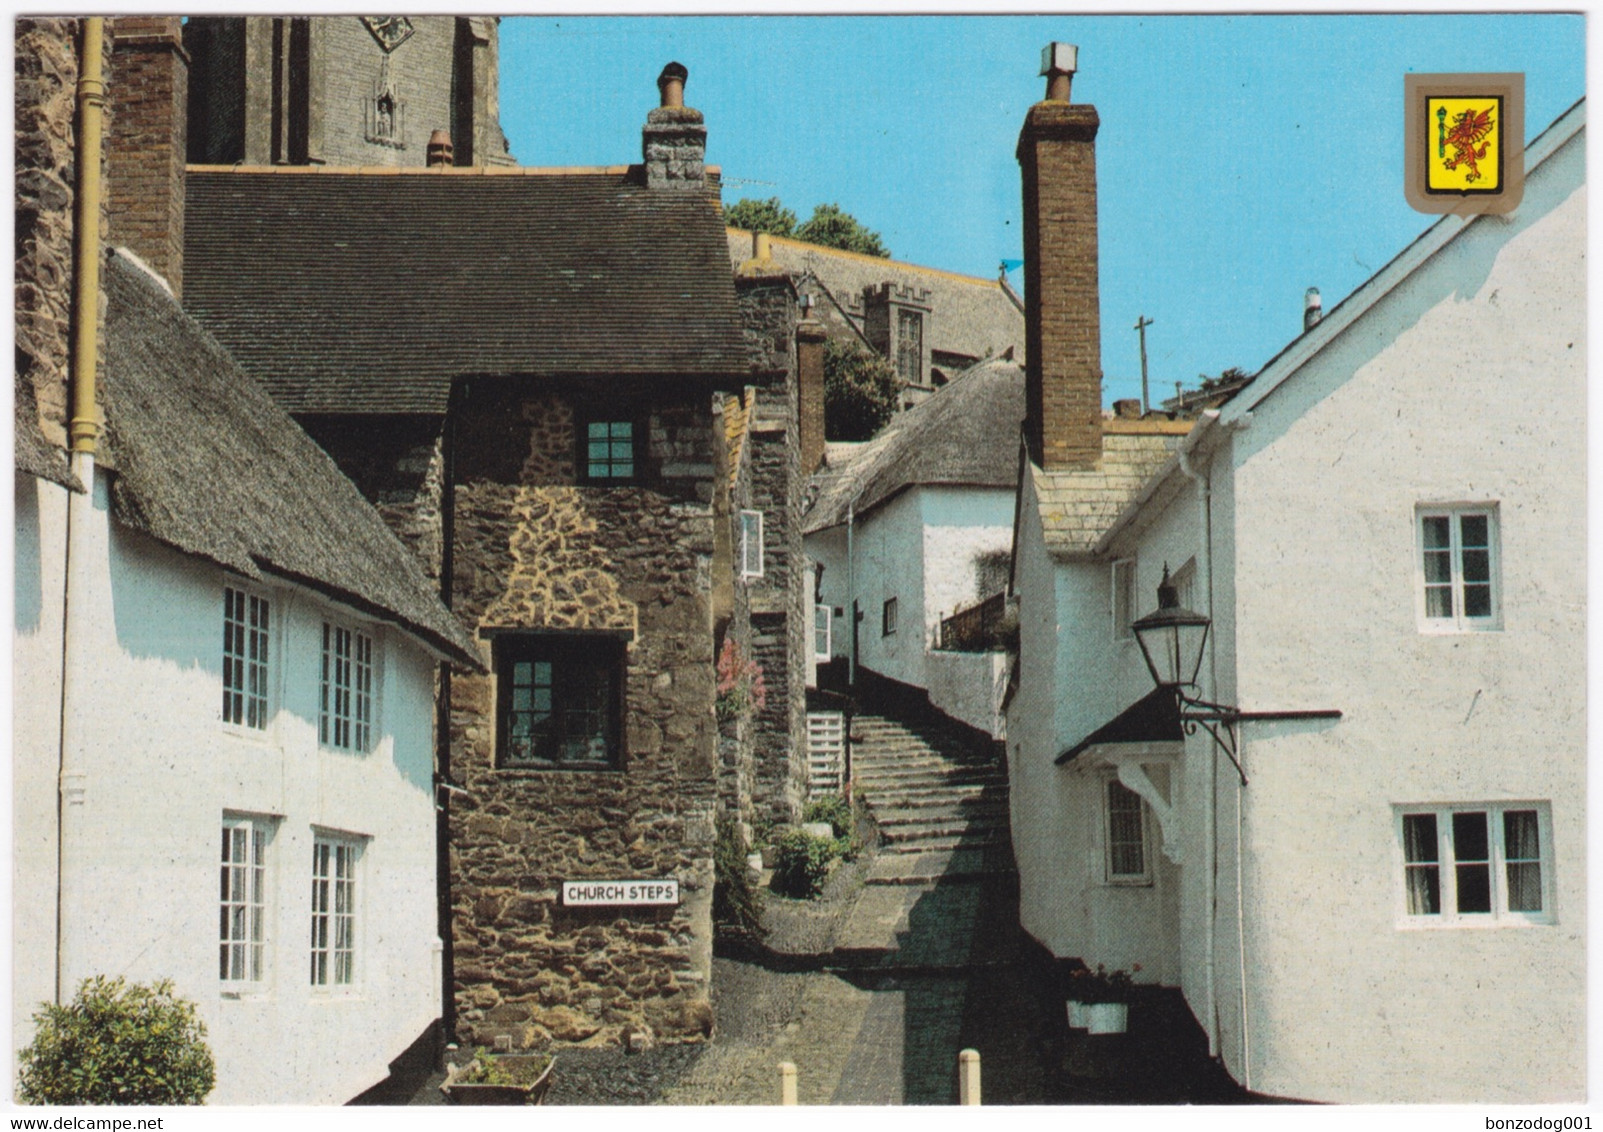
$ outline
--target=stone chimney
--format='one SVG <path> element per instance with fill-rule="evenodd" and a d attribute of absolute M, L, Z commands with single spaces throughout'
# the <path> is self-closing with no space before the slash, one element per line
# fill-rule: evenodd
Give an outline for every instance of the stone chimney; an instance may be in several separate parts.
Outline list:
<path fill-rule="evenodd" d="M 1309 287 L 1305 293 L 1304 326 L 1304 333 L 1311 329 L 1322 319 L 1322 301 L 1318 287 Z"/>
<path fill-rule="evenodd" d="M 107 86 L 110 105 L 107 157 L 108 236 L 111 244 L 127 246 L 168 281 L 175 295 L 182 294 L 182 278 L 189 57 L 183 46 L 181 19 L 163 16 L 131 16 L 108 21 L 113 51 Z"/>
<path fill-rule="evenodd" d="M 823 356 L 827 335 L 823 324 L 813 318 L 809 296 L 802 295 L 802 318 L 795 330 L 797 355 L 800 470 L 802 476 L 810 475 L 821 466 L 825 452 L 824 412 L 824 377 Z"/>
<path fill-rule="evenodd" d="M 1093 106 L 1070 104 L 1070 89 L 1077 62 L 1077 47 L 1054 42 L 1043 51 L 1041 74 L 1048 78 L 1046 99 L 1030 107 L 1016 147 L 1023 183 L 1026 325 L 1026 437 L 1030 455 L 1045 471 L 1095 467 L 1101 456 L 1101 386 L 1095 150 L 1099 119 Z"/>
<path fill-rule="evenodd" d="M 701 112 L 685 106 L 683 100 L 684 85 L 688 75 L 687 68 L 676 62 L 670 62 L 658 78 L 661 106 L 650 111 L 643 132 L 643 156 L 647 183 L 650 188 L 701 188 L 705 180 L 704 162 L 705 158 L 706 130 Z"/>

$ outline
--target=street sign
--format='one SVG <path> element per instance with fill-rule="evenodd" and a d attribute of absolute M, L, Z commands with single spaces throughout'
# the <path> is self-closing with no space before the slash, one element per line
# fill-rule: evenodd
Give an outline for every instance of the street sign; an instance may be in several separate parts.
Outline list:
<path fill-rule="evenodd" d="M 657 879 L 564 881 L 562 887 L 562 902 L 564 906 L 649 905 L 672 906 L 679 904 L 679 881 L 674 878 Z"/>

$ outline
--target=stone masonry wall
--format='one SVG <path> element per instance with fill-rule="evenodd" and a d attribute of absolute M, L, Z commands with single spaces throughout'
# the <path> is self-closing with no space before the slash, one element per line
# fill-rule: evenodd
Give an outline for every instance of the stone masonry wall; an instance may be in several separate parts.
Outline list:
<path fill-rule="evenodd" d="M 806 796 L 805 617 L 804 574 L 799 517 L 802 486 L 795 339 L 798 309 L 790 279 L 743 267 L 736 279 L 746 341 L 754 367 L 769 374 L 757 387 L 741 480 L 742 506 L 760 511 L 764 517 L 763 576 L 743 581 L 750 613 L 742 649 L 762 667 L 767 696 L 765 705 L 752 719 L 753 808 L 756 819 L 782 824 L 798 820 Z"/>
<path fill-rule="evenodd" d="M 73 206 L 75 187 L 75 91 L 78 74 L 76 19 L 18 18 L 15 24 L 15 274 L 14 278 L 16 362 L 23 378 L 34 386 L 45 437 L 65 447 L 73 265 Z"/>
<path fill-rule="evenodd" d="M 618 770 L 496 768 L 495 677 L 455 673 L 451 705 L 452 772 L 467 794 L 452 801 L 451 859 L 458 1036 L 485 1045 L 504 1033 L 519 1047 L 568 1042 L 609 1043 L 643 1030 L 659 1039 L 697 1039 L 712 1031 L 707 986 L 711 957 L 712 817 L 716 799 L 714 676 L 709 598 L 712 549 L 712 416 L 702 402 L 642 406 L 651 441 L 636 484 L 594 487 L 575 482 L 575 413 L 568 399 L 511 383 L 481 383 L 471 390 L 458 422 L 455 491 L 454 610 L 482 630 L 621 630 L 632 635 L 625 662 L 623 754 Z M 683 901 L 678 907 L 566 908 L 558 898 L 563 880 L 678 877 Z"/>

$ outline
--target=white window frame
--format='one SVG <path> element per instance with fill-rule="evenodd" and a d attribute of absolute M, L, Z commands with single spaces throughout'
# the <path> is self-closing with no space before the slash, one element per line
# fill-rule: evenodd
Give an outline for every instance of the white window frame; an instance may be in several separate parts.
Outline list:
<path fill-rule="evenodd" d="M 272 713 L 272 677 L 274 623 L 272 599 L 256 591 L 230 584 L 224 586 L 224 613 L 220 671 L 222 687 L 221 718 L 225 725 L 244 734 L 259 734 L 267 732 Z"/>
<path fill-rule="evenodd" d="M 1139 615 L 1136 611 L 1136 558 L 1130 557 L 1113 561 L 1110 565 L 1110 603 L 1111 634 L 1114 641 L 1128 641 L 1134 639 L 1133 622 Z"/>
<path fill-rule="evenodd" d="M 379 651 L 375 634 L 326 618 L 322 623 L 319 674 L 318 738 L 322 746 L 355 753 L 366 753 L 371 750 L 377 728 L 378 680 Z"/>
<path fill-rule="evenodd" d="M 832 606 L 825 604 L 817 604 L 814 611 L 814 655 L 821 662 L 828 662 L 832 657 L 833 636 L 832 625 L 834 611 Z"/>
<path fill-rule="evenodd" d="M 1114 886 L 1146 886 L 1152 883 L 1153 847 L 1148 809 L 1145 800 L 1123 783 L 1114 771 L 1110 771 L 1098 776 L 1100 826 L 1103 844 L 1103 883 Z M 1115 787 L 1134 801 L 1137 807 L 1139 826 L 1139 846 L 1141 854 L 1141 869 L 1137 872 L 1116 872 L 1115 867 L 1114 807 L 1113 794 Z"/>
<path fill-rule="evenodd" d="M 270 923 L 271 857 L 274 823 L 262 817 L 225 813 L 222 820 L 219 865 L 219 982 L 225 995 L 258 993 L 266 989 L 271 966 Z"/>
<path fill-rule="evenodd" d="M 365 891 L 362 872 L 367 839 L 330 831 L 314 830 L 308 978 L 314 993 L 348 993 L 359 987 L 361 974 L 360 947 L 364 932 L 361 902 Z"/>
<path fill-rule="evenodd" d="M 1394 866 L 1397 926 L 1404 929 L 1510 927 L 1556 923 L 1553 840 L 1550 802 L 1520 801 L 1516 802 L 1393 805 Z M 1461 912 L 1457 910 L 1457 873 L 1460 865 L 1470 869 L 1481 864 L 1479 860 L 1462 861 L 1455 855 L 1453 814 L 1485 813 L 1488 830 L 1490 912 Z M 1521 811 L 1535 811 L 1540 854 L 1535 859 L 1510 862 L 1506 854 L 1504 814 Z M 1511 864 L 1535 862 L 1541 870 L 1541 911 L 1521 911 L 1508 909 L 1508 868 Z M 1432 815 L 1436 819 L 1437 861 L 1409 862 L 1406 846 L 1405 818 L 1416 815 Z M 1439 907 L 1437 913 L 1408 911 L 1409 870 L 1435 867 Z"/>
<path fill-rule="evenodd" d="M 762 512 L 754 510 L 740 510 L 739 515 L 740 545 L 740 575 L 742 579 L 761 578 L 764 574 L 764 517 Z"/>
<path fill-rule="evenodd" d="M 1421 633 L 1452 633 L 1498 631 L 1502 628 L 1502 586 L 1500 574 L 1500 526 L 1498 504 L 1483 503 L 1419 504 L 1415 510 L 1414 590 L 1417 619 Z M 1466 584 L 1462 538 L 1462 519 L 1473 516 L 1484 516 L 1487 520 L 1488 583 L 1490 590 L 1490 612 L 1487 616 L 1472 617 L 1465 613 L 1464 589 Z M 1428 615 L 1425 530 L 1426 520 L 1446 517 L 1449 521 L 1449 546 L 1442 549 L 1449 555 L 1451 596 L 1453 615 L 1447 618 Z"/>

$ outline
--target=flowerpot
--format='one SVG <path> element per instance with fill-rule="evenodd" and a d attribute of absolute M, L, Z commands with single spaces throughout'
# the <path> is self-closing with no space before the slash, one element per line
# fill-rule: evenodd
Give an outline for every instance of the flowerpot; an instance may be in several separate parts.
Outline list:
<path fill-rule="evenodd" d="M 1088 1033 L 1093 1035 L 1126 1033 L 1128 1023 L 1128 1003 L 1101 1003 L 1091 1004 L 1085 1007 Z"/>
<path fill-rule="evenodd" d="M 526 1083 L 510 1084 L 494 1084 L 456 1080 L 458 1076 L 469 1071 L 472 1063 L 448 1066 L 446 1079 L 439 1088 L 450 1103 L 461 1105 L 541 1105 L 550 1087 L 555 1056 L 546 1060 L 545 1068 Z M 511 1067 L 533 1063 L 537 1058 L 521 1055 L 500 1055 L 494 1059 L 497 1063 Z"/>
<path fill-rule="evenodd" d="M 1067 1018 L 1067 1023 L 1070 1029 L 1083 1030 L 1087 1028 L 1088 1024 L 1087 1014 L 1088 1008 L 1087 1004 L 1073 1000 L 1068 1000 L 1066 1004 Z"/>

